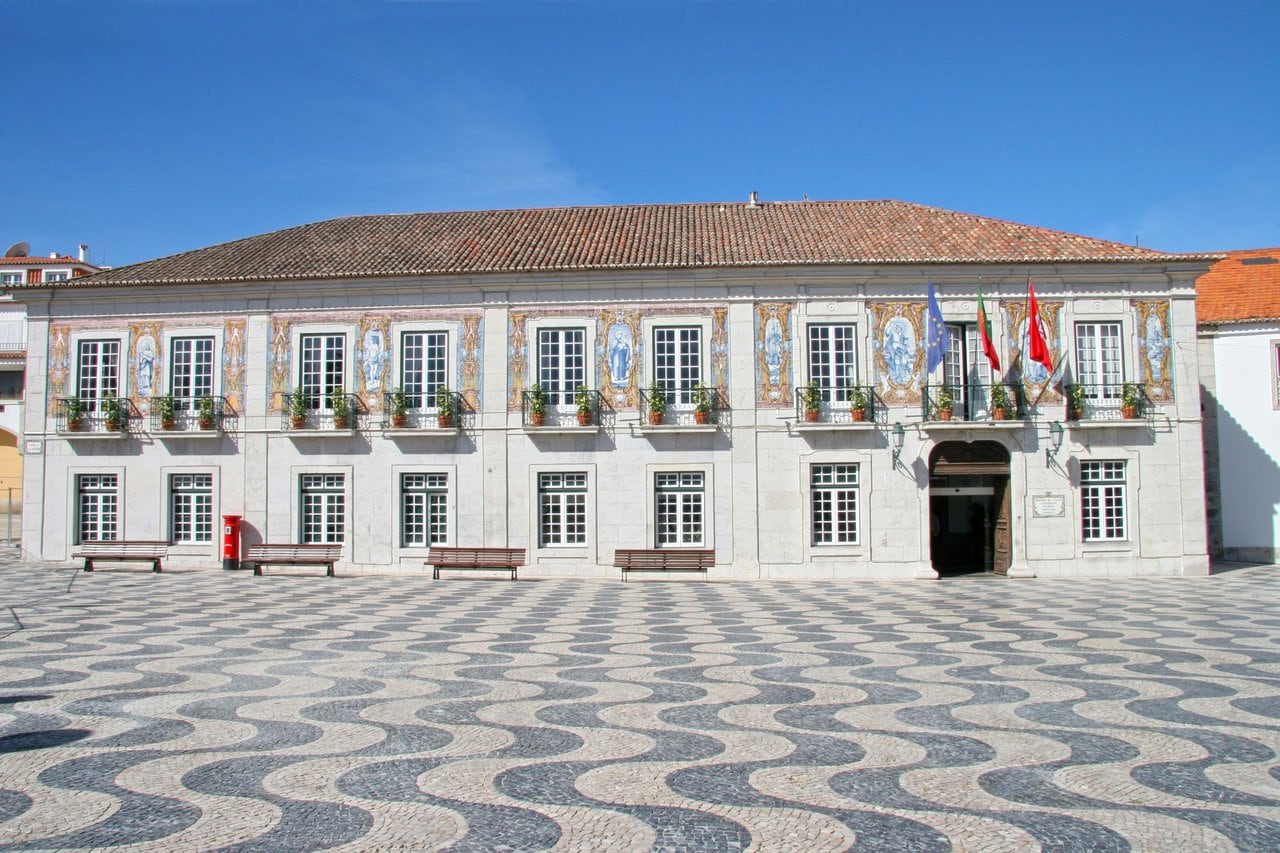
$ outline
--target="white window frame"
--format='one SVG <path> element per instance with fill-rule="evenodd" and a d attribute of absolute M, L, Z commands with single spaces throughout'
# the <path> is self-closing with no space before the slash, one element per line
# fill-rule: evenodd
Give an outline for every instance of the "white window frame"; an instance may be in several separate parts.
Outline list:
<path fill-rule="evenodd" d="M 393 324 L 391 332 L 394 350 L 395 388 L 404 390 L 412 400 L 415 395 L 420 397 L 418 405 L 409 408 L 430 413 L 436 410 L 435 389 L 425 382 L 422 391 L 411 391 L 405 365 L 405 336 L 410 335 L 444 335 L 444 359 L 442 385 L 454 391 L 458 390 L 455 386 L 457 358 L 457 329 L 448 325 L 424 323 Z"/>
<path fill-rule="evenodd" d="M 861 464 L 855 461 L 837 462 L 815 462 L 808 465 L 808 523 L 810 543 L 815 550 L 835 546 L 857 546 L 861 544 L 861 534 L 863 527 L 863 512 Z M 830 513 L 829 530 L 819 531 L 819 510 Z M 840 532 L 841 523 L 849 524 L 845 515 L 852 514 L 852 534 Z M 839 482 L 836 478 L 842 475 L 848 477 L 851 469 L 853 482 Z M 827 482 L 816 482 L 820 474 L 828 475 L 832 478 Z M 840 505 L 841 500 L 852 502 L 851 509 Z M 826 533 L 826 538 L 819 538 L 822 533 Z"/>
<path fill-rule="evenodd" d="M 1121 319 L 1099 317 L 1094 319 L 1079 319 L 1074 323 L 1072 345 L 1074 381 L 1084 386 L 1085 399 L 1096 409 L 1114 410 L 1118 414 L 1123 384 L 1126 380 L 1126 325 Z M 1116 331 L 1114 352 L 1115 356 L 1113 365 L 1107 362 L 1108 349 L 1104 340 L 1110 336 L 1103 334 L 1103 327 L 1114 327 Z M 1081 347 L 1081 330 L 1087 327 L 1092 328 L 1093 343 L 1087 347 Z"/>
<path fill-rule="evenodd" d="M 71 335 L 69 343 L 69 353 L 73 361 L 69 379 L 71 386 L 67 391 L 66 396 L 99 401 L 106 392 L 101 389 L 101 379 L 96 383 L 95 398 L 83 398 L 81 394 L 82 359 L 81 348 L 83 343 L 113 343 L 116 347 L 116 397 L 122 400 L 128 397 L 130 388 L 128 372 L 128 346 L 124 335 L 120 333 L 87 331 Z M 91 412 L 97 410 L 97 403 L 90 403 L 85 409 Z"/>
<path fill-rule="evenodd" d="M 125 478 L 123 469 L 103 469 L 93 468 L 68 471 L 68 487 L 74 511 L 68 514 L 70 525 L 68 541 L 75 545 L 91 541 L 118 541 L 124 538 L 122 534 L 125 530 Z M 114 490 L 109 493 L 104 491 L 99 494 L 110 494 L 114 496 L 114 536 L 110 539 L 93 538 L 84 539 L 84 504 L 82 492 L 82 478 L 103 478 L 114 477 Z"/>
<path fill-rule="evenodd" d="M 207 549 L 216 541 L 219 524 L 217 513 L 217 478 L 213 472 L 205 470 L 172 470 L 164 472 L 164 478 L 167 500 L 167 537 L 170 544 L 176 546 L 199 546 Z M 198 498 L 206 495 L 208 499 L 207 514 L 208 538 L 179 538 L 177 528 L 181 514 L 179 505 L 181 496 L 188 496 L 194 499 L 191 506 L 185 508 L 191 513 L 193 533 L 197 531 L 199 506 Z M 178 482 L 187 478 L 207 478 L 207 489 L 198 486 Z"/>
<path fill-rule="evenodd" d="M 977 323 L 948 323 L 948 347 L 943 359 L 943 383 L 950 391 L 954 404 L 968 420 L 983 419 L 990 415 L 991 387 L 993 383 L 991 367 L 982 348 L 980 331 Z"/>
<path fill-rule="evenodd" d="M 396 478 L 398 521 L 398 548 L 403 549 L 427 549 L 434 545 L 448 546 L 454 537 L 451 525 L 452 483 L 446 471 L 398 471 Z M 421 541 L 411 541 L 409 523 L 411 510 L 409 497 L 421 497 L 421 506 L 412 508 L 414 514 L 421 512 Z M 443 535 L 438 538 L 434 536 L 439 526 L 443 526 Z M 422 479 L 421 484 L 410 480 Z"/>
<path fill-rule="evenodd" d="M 559 464 L 529 465 L 526 482 L 528 515 L 528 541 L 536 552 L 540 560 L 552 562 L 563 560 L 567 564 L 596 563 L 598 550 L 597 519 L 597 469 L 595 464 Z M 544 474 L 560 474 L 565 473 L 586 474 L 586 542 L 577 545 L 543 544 L 541 533 L 541 496 L 539 488 L 540 477 Z"/>
<path fill-rule="evenodd" d="M 578 315 L 567 315 L 562 317 L 552 316 L 532 318 L 526 323 L 526 389 L 540 382 L 541 372 L 541 338 L 544 331 L 563 329 L 581 330 L 583 337 L 583 384 L 590 389 L 596 389 L 597 349 L 596 322 L 594 318 Z M 548 397 L 549 406 L 552 411 L 567 412 L 575 410 L 574 394 L 577 388 L 567 388 L 557 400 L 553 394 Z"/>
<path fill-rule="evenodd" d="M 340 383 L 344 393 L 354 393 L 356 387 L 354 379 L 356 358 L 354 348 L 357 333 L 353 326 L 342 324 L 316 324 L 295 327 L 291 333 L 293 357 L 292 378 L 294 391 L 303 390 L 304 369 L 303 340 L 308 337 L 341 335 L 343 340 L 342 352 L 343 362 Z M 331 410 L 329 396 L 334 386 L 326 383 L 325 376 L 326 372 L 322 365 L 319 392 L 316 396 L 314 411 L 327 412 Z"/>
<path fill-rule="evenodd" d="M 1082 541 L 1089 544 L 1127 542 L 1131 540 L 1129 472 L 1132 466 L 1128 459 L 1086 459 L 1080 461 L 1080 533 Z M 1119 500 L 1119 527 L 1109 522 L 1108 504 Z M 1114 475 L 1118 469 L 1119 477 Z"/>
<path fill-rule="evenodd" d="M 714 523 L 715 499 L 713 469 L 711 465 L 697 465 L 662 464 L 646 466 L 647 508 L 647 540 L 654 548 L 671 549 L 687 548 L 708 549 L 715 547 L 715 527 Z M 699 542 L 659 543 L 660 524 L 658 502 L 660 494 L 671 493 L 664 489 L 659 490 L 658 476 L 672 474 L 698 474 L 702 475 L 701 500 L 701 537 Z"/>
<path fill-rule="evenodd" d="M 221 395 L 221 383 L 222 379 L 221 360 L 222 343 L 220 330 L 200 328 L 176 329 L 164 333 L 162 343 L 163 351 L 161 355 L 164 379 L 164 393 L 171 396 L 198 397 L 198 393 L 179 394 L 174 386 L 176 361 L 175 352 L 175 345 L 180 341 L 207 339 L 211 341 L 210 365 L 210 382 L 209 395 L 216 397 Z M 188 405 L 188 410 L 196 411 L 196 402 L 193 398 Z M 161 392 L 155 390 L 154 394 L 159 395 Z"/>
<path fill-rule="evenodd" d="M 53 270 L 45 269 L 42 278 L 42 283 L 69 281 L 71 277 L 71 271 L 68 269 L 57 269 Z"/>
<path fill-rule="evenodd" d="M 590 539 L 589 510 L 591 499 L 589 488 L 590 476 L 583 470 L 540 471 L 536 477 L 537 488 L 536 495 L 538 520 L 537 537 L 538 548 L 564 548 L 585 549 Z M 554 530 L 550 523 L 553 512 L 555 519 Z M 580 520 L 575 522 L 569 519 L 576 515 Z"/>
<path fill-rule="evenodd" d="M 0 286 L 7 286 L 20 285 L 25 283 L 25 272 L 21 271 L 8 271 L 4 272 L 0 272 Z"/>
<path fill-rule="evenodd" d="M 645 387 L 651 387 L 657 380 L 657 330 L 695 328 L 700 330 L 698 351 L 699 359 L 699 378 L 696 384 L 709 388 L 714 388 L 713 366 L 710 352 L 712 331 L 712 322 L 709 317 L 698 315 L 664 315 L 642 320 L 642 330 L 645 347 L 646 377 Z M 677 384 L 675 392 L 668 396 L 668 407 L 676 411 L 690 411 L 694 408 L 692 390 Z"/>
<path fill-rule="evenodd" d="M 350 471 L 318 470 L 307 470 L 296 473 L 293 486 L 295 495 L 296 516 L 295 521 L 296 541 L 301 544 L 341 544 L 345 546 L 350 537 L 352 523 L 351 512 L 351 483 L 352 475 Z M 317 539 L 308 539 L 307 533 L 308 515 L 308 502 L 307 498 L 309 493 L 319 495 L 340 496 L 342 500 L 342 539 L 337 541 L 331 539 L 328 533 Z M 331 518 L 331 505 L 327 501 L 323 506 L 322 521 L 327 525 Z M 311 478 L 324 478 L 318 487 L 309 492 L 307 487 Z M 341 488 L 333 488 L 326 479 L 341 477 Z"/>
<path fill-rule="evenodd" d="M 858 331 L 859 327 L 856 320 L 833 318 L 806 322 L 802 328 L 806 375 L 808 381 L 816 381 L 822 389 L 822 399 L 829 404 L 847 404 L 849 400 L 848 386 L 862 384 L 861 379 L 862 342 Z M 838 375 L 841 365 L 834 345 L 836 336 L 829 337 L 830 348 L 823 359 L 815 360 L 814 345 L 814 332 L 819 329 L 832 330 L 845 328 L 849 330 L 851 345 L 848 352 L 852 359 L 852 365 L 845 365 L 843 377 Z"/>
<path fill-rule="evenodd" d="M 1280 339 L 1276 339 L 1269 342 L 1268 351 L 1270 355 L 1271 381 L 1271 386 L 1273 401 L 1273 408 L 1280 411 Z"/>
<path fill-rule="evenodd" d="M 391 544 L 396 554 L 420 559 L 429 551 L 430 545 L 406 545 L 403 486 L 404 476 L 410 475 L 444 476 L 447 494 L 445 510 L 446 540 L 435 544 L 450 545 L 462 540 L 458 531 L 457 494 L 458 475 L 457 466 L 444 465 L 402 464 L 393 466 L 391 471 L 395 519 L 395 528 Z"/>

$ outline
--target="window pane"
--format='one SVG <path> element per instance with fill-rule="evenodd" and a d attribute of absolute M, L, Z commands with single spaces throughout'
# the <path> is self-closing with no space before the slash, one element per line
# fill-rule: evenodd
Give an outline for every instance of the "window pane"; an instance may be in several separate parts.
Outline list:
<path fill-rule="evenodd" d="M 345 487 L 344 474 L 323 474 L 319 475 L 303 475 L 301 479 L 302 523 L 301 539 L 303 543 L 337 544 L 345 541 Z"/>
<path fill-rule="evenodd" d="M 699 472 L 663 472 L 655 475 L 655 547 L 670 546 L 700 546 L 705 542 L 703 474 Z"/>
<path fill-rule="evenodd" d="M 118 488 L 116 475 L 80 475 L 77 479 L 78 503 L 78 533 L 80 542 L 101 541 L 113 541 L 118 539 Z"/>

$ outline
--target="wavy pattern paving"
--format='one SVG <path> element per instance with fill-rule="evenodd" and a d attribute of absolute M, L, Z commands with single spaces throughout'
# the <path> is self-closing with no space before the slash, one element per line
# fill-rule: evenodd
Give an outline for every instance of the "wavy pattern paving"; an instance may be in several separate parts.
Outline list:
<path fill-rule="evenodd" d="M 1210 578 L 936 583 L 634 583 L 564 580 L 511 583 L 472 579 L 263 577 L 221 572 L 151 573 L 0 566 L 0 602 L 7 608 L 0 652 L 0 850 L 111 847 L 253 850 L 347 849 L 540 850 L 1140 849 L 1265 850 L 1280 847 L 1280 573 L 1256 568 Z"/>

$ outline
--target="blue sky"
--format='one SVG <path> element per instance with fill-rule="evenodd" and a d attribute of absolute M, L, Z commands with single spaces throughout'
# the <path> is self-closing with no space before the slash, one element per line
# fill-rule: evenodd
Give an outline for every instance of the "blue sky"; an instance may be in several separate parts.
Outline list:
<path fill-rule="evenodd" d="M 90 243 L 92 261 L 121 265 L 316 220 L 355 214 L 508 207 L 744 200 L 753 189 L 765 200 L 895 198 L 1177 252 L 1280 246 L 1280 2 L 1092 2 L 908 2 L 567 0 L 0 0 L 0 32 L 6 33 L 5 98 L 10 119 L 0 127 L 6 194 L 0 213 L 0 247 L 26 239 L 39 254 Z"/>

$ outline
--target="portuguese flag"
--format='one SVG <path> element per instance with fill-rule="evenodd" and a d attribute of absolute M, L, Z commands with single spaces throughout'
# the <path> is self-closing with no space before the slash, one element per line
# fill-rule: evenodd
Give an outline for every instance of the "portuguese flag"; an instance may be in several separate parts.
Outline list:
<path fill-rule="evenodd" d="M 980 286 L 978 292 L 978 311 L 977 322 L 984 352 L 993 370 L 999 372 L 1001 368 L 999 358 L 991 336 L 990 321 L 986 312 Z"/>

